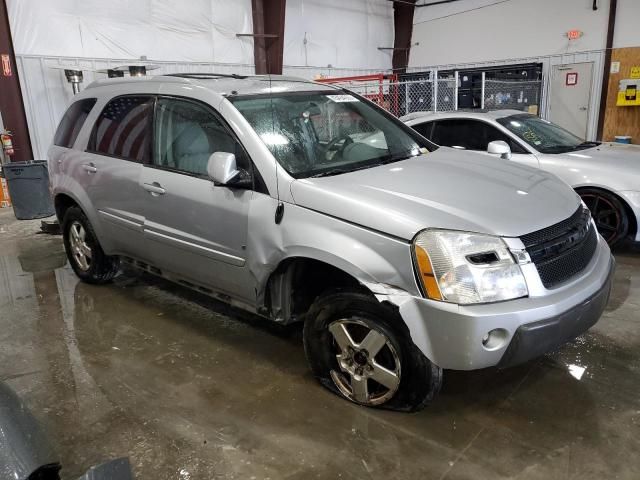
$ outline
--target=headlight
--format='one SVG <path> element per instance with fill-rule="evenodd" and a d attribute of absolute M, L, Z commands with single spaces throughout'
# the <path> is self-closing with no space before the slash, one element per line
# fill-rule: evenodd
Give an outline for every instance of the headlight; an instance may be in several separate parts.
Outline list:
<path fill-rule="evenodd" d="M 528 292 L 525 280 L 519 265 L 515 261 L 503 240 L 498 237 L 479 234 L 444 230 L 425 230 L 416 237 L 413 244 L 415 264 L 426 296 L 432 299 L 461 304 L 497 302 L 527 296 Z"/>

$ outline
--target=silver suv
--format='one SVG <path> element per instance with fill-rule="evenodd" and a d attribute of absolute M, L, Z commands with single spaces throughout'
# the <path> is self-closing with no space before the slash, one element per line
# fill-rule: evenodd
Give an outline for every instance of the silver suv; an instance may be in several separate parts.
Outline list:
<path fill-rule="evenodd" d="M 98 284 L 113 279 L 122 261 L 283 324 L 304 321 L 304 347 L 312 371 L 324 386 L 358 404 L 413 411 L 426 405 L 439 392 L 444 369 L 472 370 L 492 366 L 507 367 L 543 354 L 580 335 L 598 320 L 609 297 L 614 260 L 575 191 L 549 173 L 479 155 L 436 146 L 371 102 L 345 90 L 293 78 L 192 74 L 99 81 L 77 96 L 62 119 L 49 153 L 52 190 L 71 266 L 82 280 Z"/>

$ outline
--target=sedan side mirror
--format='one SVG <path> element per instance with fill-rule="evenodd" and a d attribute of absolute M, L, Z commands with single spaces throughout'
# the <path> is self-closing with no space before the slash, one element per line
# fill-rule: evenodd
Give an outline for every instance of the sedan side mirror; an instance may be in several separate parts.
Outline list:
<path fill-rule="evenodd" d="M 487 153 L 495 155 L 499 155 L 503 159 L 510 160 L 512 155 L 511 150 L 507 142 L 503 141 L 493 141 L 488 144 Z"/>
<path fill-rule="evenodd" d="M 207 166 L 207 174 L 215 184 L 222 185 L 227 185 L 234 182 L 233 181 L 240 173 L 236 165 L 236 159 L 234 154 L 225 152 L 215 152 L 209 158 Z"/>

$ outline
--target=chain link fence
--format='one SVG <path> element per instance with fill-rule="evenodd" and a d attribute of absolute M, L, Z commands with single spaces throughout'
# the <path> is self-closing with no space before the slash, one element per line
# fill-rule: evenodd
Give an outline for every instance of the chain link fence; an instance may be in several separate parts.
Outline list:
<path fill-rule="evenodd" d="M 484 91 L 484 108 L 489 110 L 504 109 L 512 109 L 532 111 L 532 113 L 537 113 L 541 102 L 541 80 L 526 81 L 485 80 Z"/>
<path fill-rule="evenodd" d="M 374 102 L 399 117 L 416 112 L 440 112 L 481 109 L 489 110 L 506 109 L 515 109 L 537 113 L 541 100 L 541 81 L 515 81 L 485 80 L 483 86 L 472 91 L 461 89 L 456 85 L 456 77 L 440 78 L 436 81 L 429 79 L 405 81 L 398 81 L 387 79 L 370 82 L 348 81 L 330 83 L 333 85 L 345 88 Z"/>

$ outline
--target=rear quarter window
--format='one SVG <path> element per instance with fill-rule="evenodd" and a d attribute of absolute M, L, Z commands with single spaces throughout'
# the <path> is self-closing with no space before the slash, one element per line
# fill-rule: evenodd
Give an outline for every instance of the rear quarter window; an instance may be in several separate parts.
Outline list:
<path fill-rule="evenodd" d="M 91 152 L 138 162 L 148 163 L 150 160 L 151 124 L 153 113 L 154 97 L 145 95 L 133 95 L 114 98 L 107 104 L 96 121 L 87 150 Z"/>
<path fill-rule="evenodd" d="M 61 120 L 54 137 L 54 145 L 68 148 L 72 148 L 82 127 L 85 122 L 87 117 L 96 103 L 97 98 L 88 98 L 73 103 L 67 110 Z"/>

